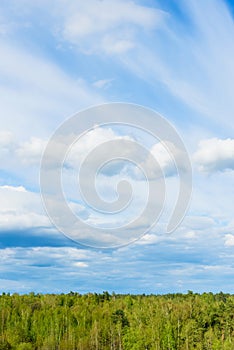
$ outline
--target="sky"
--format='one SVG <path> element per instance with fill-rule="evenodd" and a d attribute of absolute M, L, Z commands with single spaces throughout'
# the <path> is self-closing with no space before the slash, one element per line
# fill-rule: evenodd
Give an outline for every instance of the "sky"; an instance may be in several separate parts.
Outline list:
<path fill-rule="evenodd" d="M 141 0 L 53 0 L 49 2 L 42 0 L 2 0 L 0 7 L 0 179 L 0 292 L 21 293 L 35 292 L 46 293 L 87 292 L 148 293 L 195 292 L 220 291 L 234 293 L 234 221 L 233 216 L 234 180 L 234 40 L 234 5 L 232 0 L 183 0 L 179 1 Z M 138 215 L 146 199 L 143 195 L 146 183 L 131 164 L 115 163 L 99 174 L 99 194 L 109 202 L 116 198 L 113 188 L 122 176 L 132 183 L 136 202 L 128 211 L 107 219 L 101 214 L 97 216 L 90 214 L 89 209 L 76 194 L 77 166 L 88 153 L 103 142 L 114 140 L 141 140 L 157 160 L 164 173 L 166 188 L 166 201 L 165 210 L 158 224 L 136 242 L 113 249 L 94 248 L 71 240 L 53 226 L 45 211 L 40 193 L 40 166 L 43 152 L 53 132 L 72 115 L 87 108 L 109 102 L 123 102 L 144 106 L 159 113 L 171 123 L 181 137 L 189 154 L 193 171 L 192 199 L 184 219 L 172 235 L 164 231 L 178 190 L 178 178 L 171 158 L 159 142 L 149 136 L 126 127 L 95 127 L 81 139 L 68 155 L 64 171 L 64 186 L 70 206 L 82 219 L 95 225 L 118 225 L 132 215 Z"/>

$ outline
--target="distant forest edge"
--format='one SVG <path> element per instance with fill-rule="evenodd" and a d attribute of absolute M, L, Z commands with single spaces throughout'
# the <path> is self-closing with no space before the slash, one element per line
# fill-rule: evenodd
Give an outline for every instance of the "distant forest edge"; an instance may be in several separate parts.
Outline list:
<path fill-rule="evenodd" d="M 101 294 L 91 293 L 82 295 L 78 293 L 71 292 L 67 294 L 36 294 L 32 293 L 25 295 L 3 293 L 0 297 L 0 350 L 112 350 L 188 350 L 192 349 L 203 350 L 234 350 L 234 295 L 222 293 L 215 294 L 209 293 L 198 294 L 190 291 L 186 294 L 148 295 L 125 295 L 105 292 Z"/>

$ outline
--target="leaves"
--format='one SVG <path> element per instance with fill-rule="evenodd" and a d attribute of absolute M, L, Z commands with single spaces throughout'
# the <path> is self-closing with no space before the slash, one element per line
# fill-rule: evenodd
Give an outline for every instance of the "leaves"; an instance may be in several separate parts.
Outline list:
<path fill-rule="evenodd" d="M 219 350 L 234 350 L 234 296 L 222 293 L 217 294 L 207 293 L 200 295 L 190 291 L 185 295 L 181 294 L 155 295 L 119 295 L 112 292 L 112 296 L 107 292 L 81 295 L 74 292 L 58 295 L 45 295 L 30 293 L 29 295 L 5 294 L 0 295 L 0 350 L 105 350 L 109 349 L 124 350 L 144 350 L 148 349 L 169 350 L 188 350 L 192 349 Z"/>

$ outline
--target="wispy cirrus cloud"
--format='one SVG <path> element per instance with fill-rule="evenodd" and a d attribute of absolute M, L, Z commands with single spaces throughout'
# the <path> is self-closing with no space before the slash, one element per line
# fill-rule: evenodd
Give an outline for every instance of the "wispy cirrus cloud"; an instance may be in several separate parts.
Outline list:
<path fill-rule="evenodd" d="M 60 31 L 64 39 L 68 41 L 81 50 L 89 54 L 91 53 L 112 55 L 117 55 L 125 53 L 132 49 L 138 45 L 138 36 L 142 30 L 146 32 L 154 29 L 161 25 L 164 19 L 165 14 L 162 10 L 143 6 L 132 1 L 124 1 L 120 0 L 100 1 L 91 0 L 87 2 L 73 1 L 64 9 L 63 16 L 64 21 Z"/>
<path fill-rule="evenodd" d="M 121 57 L 121 61 L 140 78 L 153 86 L 161 83 L 171 95 L 197 113 L 193 123 L 200 122 L 201 116 L 213 121 L 214 129 L 219 125 L 227 131 L 233 130 L 233 113 L 234 107 L 232 95 L 234 76 L 234 64 L 232 58 L 234 54 L 234 45 L 233 41 L 234 29 L 233 19 L 225 2 L 220 0 L 199 2 L 193 1 L 180 3 L 179 7 L 182 15 L 177 17 L 169 12 L 163 27 L 159 33 L 154 32 L 154 45 L 150 45 L 149 41 L 139 43 L 135 51 Z M 189 116 L 184 119 L 185 124 L 190 120 Z M 207 21 L 207 13 L 211 14 Z"/>
<path fill-rule="evenodd" d="M 31 136 L 32 126 L 31 122 L 33 119 L 33 128 L 35 132 L 35 136 L 44 135 L 48 136 L 61 120 L 66 116 L 77 111 L 77 107 L 82 108 L 87 107 L 91 104 L 95 103 L 99 103 L 104 100 L 94 89 L 91 84 L 89 84 L 80 76 L 72 77 L 55 63 L 46 57 L 29 51 L 23 47 L 17 45 L 5 39 L 0 41 L 1 60 L 0 63 L 0 72 L 2 79 L 0 83 L 0 97 L 2 112 L 1 122 L 5 129 L 15 134 L 19 137 Z"/>

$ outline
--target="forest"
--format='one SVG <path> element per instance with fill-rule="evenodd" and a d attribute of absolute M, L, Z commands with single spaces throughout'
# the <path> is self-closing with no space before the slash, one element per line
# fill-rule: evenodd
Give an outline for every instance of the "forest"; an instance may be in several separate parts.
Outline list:
<path fill-rule="evenodd" d="M 203 350 L 234 350 L 234 295 L 221 293 L 216 294 L 208 293 L 199 294 L 188 291 L 187 294 L 147 295 L 123 295 L 105 292 L 98 294 L 94 293 L 84 294 L 73 292 L 66 294 L 38 294 L 32 293 L 25 295 L 1 293 L 0 298 L 0 350 L 114 350 L 147 350 L 151 349 L 160 350 L 188 350 L 192 349 Z"/>

